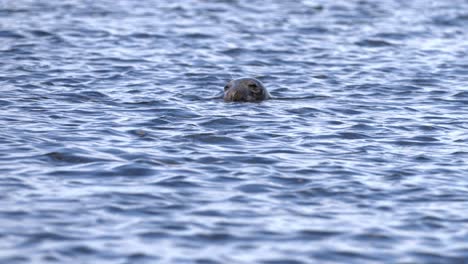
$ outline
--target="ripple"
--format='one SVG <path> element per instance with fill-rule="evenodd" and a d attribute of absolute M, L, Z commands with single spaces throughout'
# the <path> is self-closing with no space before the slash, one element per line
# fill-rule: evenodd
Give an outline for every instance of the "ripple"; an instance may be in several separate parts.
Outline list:
<path fill-rule="evenodd" d="M 45 37 L 54 36 L 54 34 L 50 32 L 42 30 L 29 30 L 28 32 L 37 37 Z"/>
<path fill-rule="evenodd" d="M 139 164 L 126 164 L 113 168 L 113 171 L 118 175 L 125 176 L 138 177 L 145 176 L 149 176 L 155 174 L 155 170 Z"/>
<path fill-rule="evenodd" d="M 374 39 L 365 39 L 355 43 L 356 45 L 366 47 L 382 47 L 393 46 L 396 44 L 393 44 L 390 42 L 382 40 Z"/>
<path fill-rule="evenodd" d="M 276 260 L 267 260 L 261 261 L 261 263 L 268 264 L 278 264 L 282 263 L 287 264 L 302 264 L 307 262 L 305 262 L 296 260 L 288 259 L 278 259 Z"/>
<path fill-rule="evenodd" d="M 320 230 L 303 230 L 297 235 L 303 239 L 308 241 L 315 240 L 321 240 L 331 238 L 335 236 L 338 236 L 342 234 L 341 232 L 332 231 Z"/>
<path fill-rule="evenodd" d="M 201 187 L 201 186 L 194 182 L 189 180 L 186 180 L 187 177 L 181 176 L 177 176 L 173 177 L 162 179 L 155 183 L 157 185 L 174 188 L 196 188 Z"/>
<path fill-rule="evenodd" d="M 227 136 L 223 136 L 217 135 L 210 133 L 201 133 L 199 134 L 194 134 L 188 135 L 183 137 L 183 140 L 188 140 L 192 142 L 204 143 L 209 144 L 214 144 L 233 145 L 242 144 L 242 143 L 235 139 L 231 137 Z"/>
<path fill-rule="evenodd" d="M 0 107 L 9 106 L 7 105 L 11 105 L 14 103 L 6 100 L 0 100 Z"/>
<path fill-rule="evenodd" d="M 89 157 L 77 155 L 71 153 L 59 152 L 51 152 L 43 155 L 48 158 L 53 162 L 58 164 L 61 163 L 79 164 L 99 161 L 99 159 L 97 159 Z"/>
<path fill-rule="evenodd" d="M 225 117 L 221 117 L 219 118 L 218 118 L 199 123 L 199 125 L 203 126 L 207 128 L 211 128 L 213 129 L 223 127 L 236 127 L 244 123 L 240 120 L 239 120 L 232 118 Z"/>
<path fill-rule="evenodd" d="M 244 184 L 240 186 L 237 189 L 245 193 L 264 193 L 272 191 L 272 190 L 271 186 L 266 185 L 262 184 Z"/>
<path fill-rule="evenodd" d="M 344 139 L 364 139 L 369 137 L 364 134 L 360 133 L 346 132 L 341 132 L 343 133 L 339 133 L 339 137 L 343 138 Z"/>
<path fill-rule="evenodd" d="M 7 38 L 20 39 L 25 38 L 25 36 L 21 34 L 14 32 L 6 30 L 0 30 L 0 38 Z"/>

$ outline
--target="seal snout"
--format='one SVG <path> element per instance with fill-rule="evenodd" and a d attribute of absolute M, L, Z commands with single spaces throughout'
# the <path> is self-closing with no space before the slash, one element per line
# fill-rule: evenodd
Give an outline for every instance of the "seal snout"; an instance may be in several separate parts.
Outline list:
<path fill-rule="evenodd" d="M 233 80 L 226 84 L 224 88 L 224 100 L 227 101 L 253 102 L 257 101 L 261 101 L 270 98 L 270 95 L 263 84 L 258 80 L 254 78 L 241 78 Z"/>
<path fill-rule="evenodd" d="M 227 101 L 247 101 L 247 99 L 249 96 L 245 90 L 241 89 L 229 89 L 226 93 L 225 91 L 224 100 Z"/>
<path fill-rule="evenodd" d="M 231 92 L 230 97 L 231 97 L 233 101 L 238 101 L 242 100 L 243 96 L 244 97 L 242 93 L 239 91 L 235 91 L 235 90 Z"/>

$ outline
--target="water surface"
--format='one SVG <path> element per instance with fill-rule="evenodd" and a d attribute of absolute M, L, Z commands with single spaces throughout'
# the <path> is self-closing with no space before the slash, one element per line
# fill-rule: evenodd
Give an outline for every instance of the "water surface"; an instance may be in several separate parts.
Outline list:
<path fill-rule="evenodd" d="M 468 258 L 468 163 L 468 53 L 468 2 L 463 0 L 305 1 L 188 1 L 4 1 L 0 3 L 0 263 L 218 263 L 464 263 Z M 227 80 L 254 75 L 264 83 L 276 99 L 258 103 L 226 103 L 218 98 Z"/>

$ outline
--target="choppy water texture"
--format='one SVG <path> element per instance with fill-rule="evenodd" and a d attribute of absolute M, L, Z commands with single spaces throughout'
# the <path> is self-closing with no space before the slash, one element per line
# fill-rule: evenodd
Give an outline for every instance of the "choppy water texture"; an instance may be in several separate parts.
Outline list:
<path fill-rule="evenodd" d="M 234 263 L 296 264 L 305 263 L 466 263 L 468 259 L 468 118 L 468 1 L 389 0 L 385 1 L 228 1 L 25 1 L 0 1 L 0 263 Z M 225 103 L 219 97 L 228 79 L 256 75 L 277 99 L 256 103 Z"/>

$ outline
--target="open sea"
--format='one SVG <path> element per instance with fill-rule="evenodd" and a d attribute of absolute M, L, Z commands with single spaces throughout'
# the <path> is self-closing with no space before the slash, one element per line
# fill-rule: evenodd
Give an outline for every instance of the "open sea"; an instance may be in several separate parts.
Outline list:
<path fill-rule="evenodd" d="M 0 264 L 34 263 L 125 264 L 153 263 L 198 264 L 414 263 L 468 263 L 468 0 L 335 0 L 179 0 L 137 1 L 125 0 L 0 0 Z M 263 82 L 274 98 L 260 103 L 229 103 L 221 100 L 224 85 L 231 79 L 254 76 Z"/>

